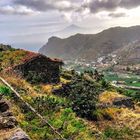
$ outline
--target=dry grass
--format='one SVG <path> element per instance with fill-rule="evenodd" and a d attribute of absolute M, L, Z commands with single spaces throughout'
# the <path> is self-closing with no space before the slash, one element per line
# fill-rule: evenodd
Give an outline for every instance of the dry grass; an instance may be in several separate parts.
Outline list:
<path fill-rule="evenodd" d="M 108 91 L 104 91 L 106 92 L 101 93 L 99 97 L 99 102 L 104 103 L 112 103 L 112 101 L 116 98 L 121 97 L 125 97 L 125 96 L 120 94 L 116 92 Z"/>
<path fill-rule="evenodd" d="M 53 85 L 55 84 L 50 84 L 42 85 L 42 90 L 46 93 L 47 91 L 47 94 L 52 94 L 52 90 L 61 88 L 62 86 L 62 84 L 66 84 L 70 82 L 70 80 L 67 80 L 61 77 L 60 79 L 60 83 Z"/>
<path fill-rule="evenodd" d="M 19 130 L 22 130 L 19 128 L 12 128 L 14 129 L 10 129 L 0 130 L 0 140 L 6 140 L 10 138 L 13 134 Z"/>
<path fill-rule="evenodd" d="M 120 114 L 117 114 L 116 117 L 118 121 L 119 122 L 120 122 L 134 130 L 139 130 L 140 132 L 140 108 L 139 108 L 135 110 L 131 110 L 127 108 L 121 108 L 121 110 Z"/>
<path fill-rule="evenodd" d="M 23 92 L 24 95 L 29 96 L 35 97 L 39 95 L 32 87 L 32 85 L 25 80 L 21 78 L 14 75 L 10 76 L 8 75 L 4 75 L 2 76 L 7 82 L 8 80 L 8 84 L 9 82 L 21 95 Z"/>
<path fill-rule="evenodd" d="M 13 102 L 10 110 L 11 110 L 13 114 L 16 118 L 17 122 L 21 122 L 25 120 L 25 116 L 21 111 L 20 107 L 14 104 L 16 103 Z M 12 102 L 12 101 L 11 100 L 11 102 Z"/>
<path fill-rule="evenodd" d="M 60 80 L 61 83 L 66 84 L 70 82 L 71 82 L 71 80 L 67 80 L 61 77 Z"/>

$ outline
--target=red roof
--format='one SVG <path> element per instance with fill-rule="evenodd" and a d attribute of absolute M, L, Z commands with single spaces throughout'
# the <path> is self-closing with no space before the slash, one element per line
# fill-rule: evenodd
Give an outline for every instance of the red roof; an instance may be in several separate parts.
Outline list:
<path fill-rule="evenodd" d="M 58 63 L 56 62 L 61 63 L 62 63 L 64 62 L 60 59 L 54 58 L 50 58 L 46 56 L 39 53 L 32 52 L 30 51 L 25 51 L 27 52 L 26 57 L 25 56 L 22 60 L 22 64 L 23 63 L 30 61 L 30 60 L 39 56 L 47 57 L 46 58 L 50 61 Z"/>

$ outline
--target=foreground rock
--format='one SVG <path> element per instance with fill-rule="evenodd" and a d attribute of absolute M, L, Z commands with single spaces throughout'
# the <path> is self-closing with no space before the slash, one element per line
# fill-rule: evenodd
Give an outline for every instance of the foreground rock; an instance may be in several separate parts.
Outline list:
<path fill-rule="evenodd" d="M 16 134 L 15 132 L 13 136 L 10 136 L 12 137 L 8 140 L 29 140 L 29 138 L 25 132 L 21 130 L 17 131 Z"/>
<path fill-rule="evenodd" d="M 113 105 L 123 107 L 134 108 L 134 103 L 132 99 L 133 98 L 127 97 L 119 97 L 115 99 L 114 98 Z"/>
<path fill-rule="evenodd" d="M 17 124 L 16 118 L 12 116 L 13 117 L 0 117 L 0 129 L 4 129 L 8 128 L 11 129 L 17 126 L 18 122 Z"/>
<path fill-rule="evenodd" d="M 18 123 L 16 119 L 13 115 L 11 111 L 10 110 L 10 105 L 7 101 L 3 99 L 2 95 L 0 95 L 0 132 L 1 132 L 0 136 L 0 140 L 29 140 L 29 138 L 25 132 L 21 129 L 18 129 Z M 8 135 L 5 135 L 6 131 Z M 17 131 L 14 131 L 15 130 Z"/>
<path fill-rule="evenodd" d="M 7 102 L 3 100 L 1 100 L 0 103 L 0 113 L 3 112 L 7 111 L 9 108 L 9 106 Z"/>

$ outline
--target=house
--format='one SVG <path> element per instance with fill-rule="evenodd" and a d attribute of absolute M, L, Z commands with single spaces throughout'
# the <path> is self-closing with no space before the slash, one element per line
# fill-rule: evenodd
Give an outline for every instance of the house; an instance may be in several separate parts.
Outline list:
<path fill-rule="evenodd" d="M 41 54 L 31 52 L 23 59 L 21 64 L 17 65 L 14 67 L 14 71 L 21 76 L 31 83 L 56 83 L 60 82 L 60 69 L 63 64 L 62 60 L 56 59 L 52 59 Z"/>

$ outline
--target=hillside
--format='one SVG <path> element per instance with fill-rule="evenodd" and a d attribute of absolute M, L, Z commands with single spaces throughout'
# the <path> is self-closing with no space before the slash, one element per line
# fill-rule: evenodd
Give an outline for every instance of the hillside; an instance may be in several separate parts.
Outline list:
<path fill-rule="evenodd" d="M 52 57 L 56 57 L 61 58 L 66 60 L 69 59 L 73 59 L 82 58 L 87 60 L 91 60 L 93 61 L 97 60 L 97 58 L 107 55 L 123 47 L 131 42 L 135 41 L 140 39 L 140 26 L 134 26 L 132 27 L 127 27 L 129 28 L 121 27 L 117 27 L 108 29 L 101 32 L 97 34 L 77 34 L 67 38 L 62 39 L 62 38 L 55 37 L 51 37 L 48 41 L 39 51 L 39 52 Z"/>
<path fill-rule="evenodd" d="M 24 60 L 25 56 L 31 55 L 33 53 L 23 50 L 12 50 L 14 49 L 0 52 L 1 63 L 1 67 L 0 76 L 10 84 L 18 93 L 20 98 L 15 97 L 15 93 L 10 90 L 7 86 L 1 84 L 0 91 L 5 98 L 12 104 L 11 109 L 14 115 L 20 126 L 29 136 L 33 140 L 52 140 L 60 138 L 58 134 L 61 134 L 62 138 L 73 140 L 105 140 L 109 139 L 113 140 L 122 139 L 127 139 L 134 140 L 140 138 L 140 120 L 140 108 L 138 103 L 140 99 L 137 92 L 132 98 L 127 97 L 129 95 L 125 89 L 116 88 L 107 83 L 103 75 L 95 71 L 94 73 L 90 72 L 86 72 L 79 74 L 74 71 L 66 71 L 62 69 L 60 77 L 60 82 L 55 84 L 46 83 L 42 84 L 35 83 L 31 83 L 22 77 L 10 71 L 7 71 L 8 68 L 20 63 Z M 0 140 L 4 140 L 4 136 L 0 134 Z M 41 118 L 48 121 L 49 125 L 46 124 Z M 52 130 L 52 126 L 57 132 L 57 133 Z M 32 109 L 27 107 L 30 105 Z M 13 61 L 6 61 L 10 59 Z"/>
<path fill-rule="evenodd" d="M 119 49 L 112 53 L 115 54 L 117 58 L 115 59 L 118 59 L 120 64 L 126 65 L 131 64 L 139 64 L 140 58 L 140 41 L 136 41 L 132 42 L 125 46 Z"/>

